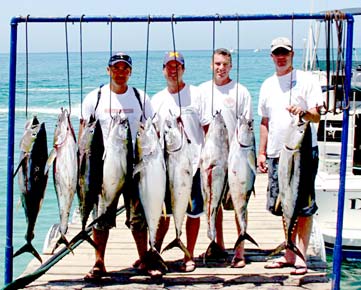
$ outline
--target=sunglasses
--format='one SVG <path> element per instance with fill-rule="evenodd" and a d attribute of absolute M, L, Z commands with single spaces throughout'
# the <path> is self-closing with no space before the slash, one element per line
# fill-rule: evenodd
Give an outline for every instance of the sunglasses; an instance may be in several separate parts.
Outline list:
<path fill-rule="evenodd" d="M 291 51 L 290 51 L 286 49 L 280 48 L 281 49 L 277 49 L 271 53 L 276 56 L 282 56 L 280 55 L 284 56 L 289 55 Z"/>

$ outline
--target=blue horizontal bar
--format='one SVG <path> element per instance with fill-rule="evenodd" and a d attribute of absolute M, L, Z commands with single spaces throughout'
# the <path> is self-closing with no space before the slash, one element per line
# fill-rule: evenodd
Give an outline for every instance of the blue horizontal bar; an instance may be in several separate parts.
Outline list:
<path fill-rule="evenodd" d="M 328 16 L 334 19 L 336 14 L 339 15 L 338 13 L 330 11 L 332 13 L 322 13 L 312 14 L 308 13 L 294 14 L 256 14 L 252 15 L 243 14 L 223 15 L 219 14 L 199 16 L 191 15 L 171 15 L 167 16 L 157 15 L 127 16 L 117 16 L 113 15 L 103 16 L 74 16 L 70 15 L 63 17 L 33 17 L 29 15 L 25 17 L 21 16 L 12 18 L 11 23 L 14 24 L 22 22 L 80 22 L 134 22 L 190 22 L 195 21 L 199 22 L 214 21 L 229 21 L 264 20 L 289 20 L 314 19 L 323 20 Z M 346 19 L 353 19 L 352 14 L 348 13 L 344 14 Z"/>

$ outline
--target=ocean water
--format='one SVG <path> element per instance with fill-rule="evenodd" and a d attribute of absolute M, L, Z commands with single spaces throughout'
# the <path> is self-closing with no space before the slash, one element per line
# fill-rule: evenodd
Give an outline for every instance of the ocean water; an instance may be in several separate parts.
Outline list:
<path fill-rule="evenodd" d="M 80 72 L 80 53 L 69 53 L 70 97 L 68 92 L 67 65 L 67 58 L 65 53 L 29 53 L 28 58 L 28 73 L 26 74 L 25 54 L 18 54 L 17 66 L 15 145 L 15 153 L 14 158 L 16 167 L 18 163 L 19 153 L 19 142 L 22 135 L 27 113 L 28 119 L 37 114 L 39 121 L 45 122 L 48 136 L 48 151 L 52 148 L 53 136 L 57 115 L 60 111 L 60 107 L 70 108 L 74 127 L 77 133 L 81 99 L 89 92 L 103 83 L 107 83 L 109 79 L 106 73 L 106 66 L 109 56 L 109 52 L 89 52 L 83 53 L 83 76 Z M 0 53 L 0 203 L 0 283 L 3 284 L 4 274 L 5 238 L 6 215 L 7 153 L 8 85 L 9 55 Z M 239 81 L 246 86 L 252 95 L 256 141 L 259 139 L 259 123 L 260 119 L 257 113 L 258 92 L 262 81 L 273 73 L 274 69 L 268 50 L 262 50 L 258 52 L 251 50 L 240 50 L 239 55 L 239 65 L 237 69 L 237 54 L 233 52 L 233 69 L 231 75 L 233 79 L 237 79 L 237 70 L 239 74 Z M 162 65 L 163 51 L 150 51 L 147 65 L 146 62 L 146 53 L 142 51 L 129 52 L 133 59 L 133 71 L 129 84 L 144 90 L 151 96 L 166 86 L 162 71 Z M 46 234 L 51 226 L 59 221 L 57 203 L 52 178 L 50 174 L 43 204 L 35 229 L 34 247 L 41 253 Z M 210 62 L 211 58 L 211 51 L 184 51 L 186 67 L 184 78 L 187 83 L 197 85 L 211 78 Z M 15 251 L 25 243 L 24 239 L 26 224 L 23 208 L 18 201 L 20 195 L 16 177 L 14 183 L 14 200 L 13 243 Z M 357 279 L 361 273 L 360 263 L 344 263 L 342 273 L 343 289 L 360 289 Z M 14 258 L 14 279 L 20 275 L 33 257 L 27 253 Z M 294 66 L 301 69 L 302 59 L 302 51 L 298 50 L 295 55 Z M 328 257 L 329 272 L 332 272 L 332 257 Z M 28 105 L 26 109 L 26 95 L 28 95 Z M 26 78 L 28 78 L 28 89 L 26 89 Z M 81 91 L 81 79 L 84 86 Z M 144 79 L 147 71 L 147 80 Z M 73 204 L 77 203 L 76 197 Z"/>

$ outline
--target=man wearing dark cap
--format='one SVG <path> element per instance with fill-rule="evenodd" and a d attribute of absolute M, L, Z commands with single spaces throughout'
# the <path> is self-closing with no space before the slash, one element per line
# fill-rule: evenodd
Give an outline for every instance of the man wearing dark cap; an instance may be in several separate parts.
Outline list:
<path fill-rule="evenodd" d="M 188 206 L 187 212 L 186 227 L 187 248 L 190 254 L 190 257 L 185 254 L 181 270 L 185 272 L 192 272 L 195 268 L 195 263 L 193 259 L 194 250 L 200 226 L 200 216 L 203 212 L 203 199 L 201 191 L 200 182 L 199 162 L 201 149 L 204 141 L 204 131 L 205 120 L 203 116 L 203 111 L 200 91 L 195 86 L 186 84 L 183 79 L 183 75 L 185 71 L 185 63 L 183 55 L 176 51 L 166 52 L 163 61 L 163 72 L 167 85 L 164 89 L 153 96 L 151 100 L 156 118 L 155 124 L 163 137 L 164 127 L 167 117 L 172 116 L 180 117 L 186 134 L 190 141 L 193 179 L 191 194 L 191 202 L 192 206 Z M 164 238 L 169 226 L 170 217 L 161 217 L 161 225 L 158 230 L 157 236 L 156 247 L 160 250 Z M 170 199 L 170 193 L 168 189 L 166 200 L 167 214 L 171 214 Z"/>
<path fill-rule="evenodd" d="M 264 173 L 268 171 L 268 191 L 267 208 L 273 215 L 283 215 L 278 201 L 279 187 L 278 172 L 278 165 L 280 154 L 286 138 L 286 133 L 289 129 L 295 116 L 309 122 L 309 129 L 305 132 L 304 141 L 308 140 L 309 147 L 301 145 L 300 152 L 301 156 L 300 177 L 305 182 L 300 182 L 297 203 L 300 209 L 297 213 L 298 221 L 292 235 L 293 241 L 305 259 L 312 227 L 312 216 L 316 211 L 314 182 L 318 166 L 318 154 L 316 126 L 320 119 L 319 109 L 323 104 L 323 98 L 320 84 L 314 79 L 310 73 L 294 69 L 293 64 L 294 49 L 291 41 L 285 37 L 278 37 L 271 42 L 271 57 L 275 66 L 275 74 L 265 80 L 261 86 L 258 107 L 258 113 L 261 117 L 259 152 L 257 160 L 259 170 Z M 296 267 L 290 274 L 299 275 L 307 273 L 307 262 L 287 248 L 285 255 L 279 259 L 275 259 L 264 267 L 269 268 L 280 268 L 290 266 Z M 308 130 L 310 137 L 305 138 Z M 302 165 L 307 161 L 307 166 Z"/>
<path fill-rule="evenodd" d="M 118 52 L 111 56 L 108 63 L 107 72 L 110 77 L 110 83 L 95 89 L 86 96 L 82 105 L 82 111 L 84 120 L 88 120 L 92 114 L 100 123 L 102 130 L 105 147 L 111 121 L 111 115 L 122 114 L 128 119 L 132 136 L 133 150 L 139 124 L 142 114 L 146 117 L 153 116 L 153 111 L 148 96 L 142 91 L 127 85 L 132 72 L 132 60 L 130 56 L 122 52 Z M 127 212 L 127 216 L 126 225 L 130 228 L 137 246 L 139 257 L 142 258 L 147 250 L 147 231 L 146 224 L 140 202 L 137 202 L 139 198 L 137 186 L 132 183 L 127 185 L 123 192 L 124 202 Z M 93 227 L 93 239 L 97 247 L 95 251 L 95 263 L 92 269 L 84 278 L 89 279 L 99 278 L 107 272 L 104 263 L 104 259 L 107 242 L 109 235 L 109 229 L 115 225 L 115 210 L 112 218 L 104 223 L 100 222 Z"/>

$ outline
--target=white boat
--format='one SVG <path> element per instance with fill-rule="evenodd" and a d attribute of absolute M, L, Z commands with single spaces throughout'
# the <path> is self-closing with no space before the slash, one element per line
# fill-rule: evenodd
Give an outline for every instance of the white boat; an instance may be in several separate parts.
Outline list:
<path fill-rule="evenodd" d="M 334 94 L 334 90 L 329 90 L 328 113 L 323 115 L 319 124 L 318 131 L 319 159 L 319 166 L 315 184 L 316 192 L 316 200 L 319 208 L 314 218 L 319 229 L 322 233 L 327 253 L 332 253 L 335 244 L 336 236 L 338 204 L 338 198 L 340 182 L 341 144 L 342 122 L 343 117 L 342 110 L 338 107 L 341 103 L 338 93 Z M 361 142 L 361 65 L 357 71 L 358 62 L 354 61 L 352 65 L 353 69 L 350 98 L 348 136 L 346 169 L 345 182 L 345 192 L 342 237 L 342 257 L 345 259 L 361 259 Z M 310 26 L 310 34 L 308 37 L 307 49 L 305 54 L 304 69 L 312 72 L 319 77 L 322 85 L 326 85 L 325 79 L 326 73 L 325 65 L 322 69 L 323 62 L 318 59 L 317 50 L 320 26 L 320 22 L 314 22 L 315 26 Z M 333 78 L 331 76 L 331 86 L 336 86 L 332 82 Z M 316 34 L 312 31 L 316 27 Z"/>

